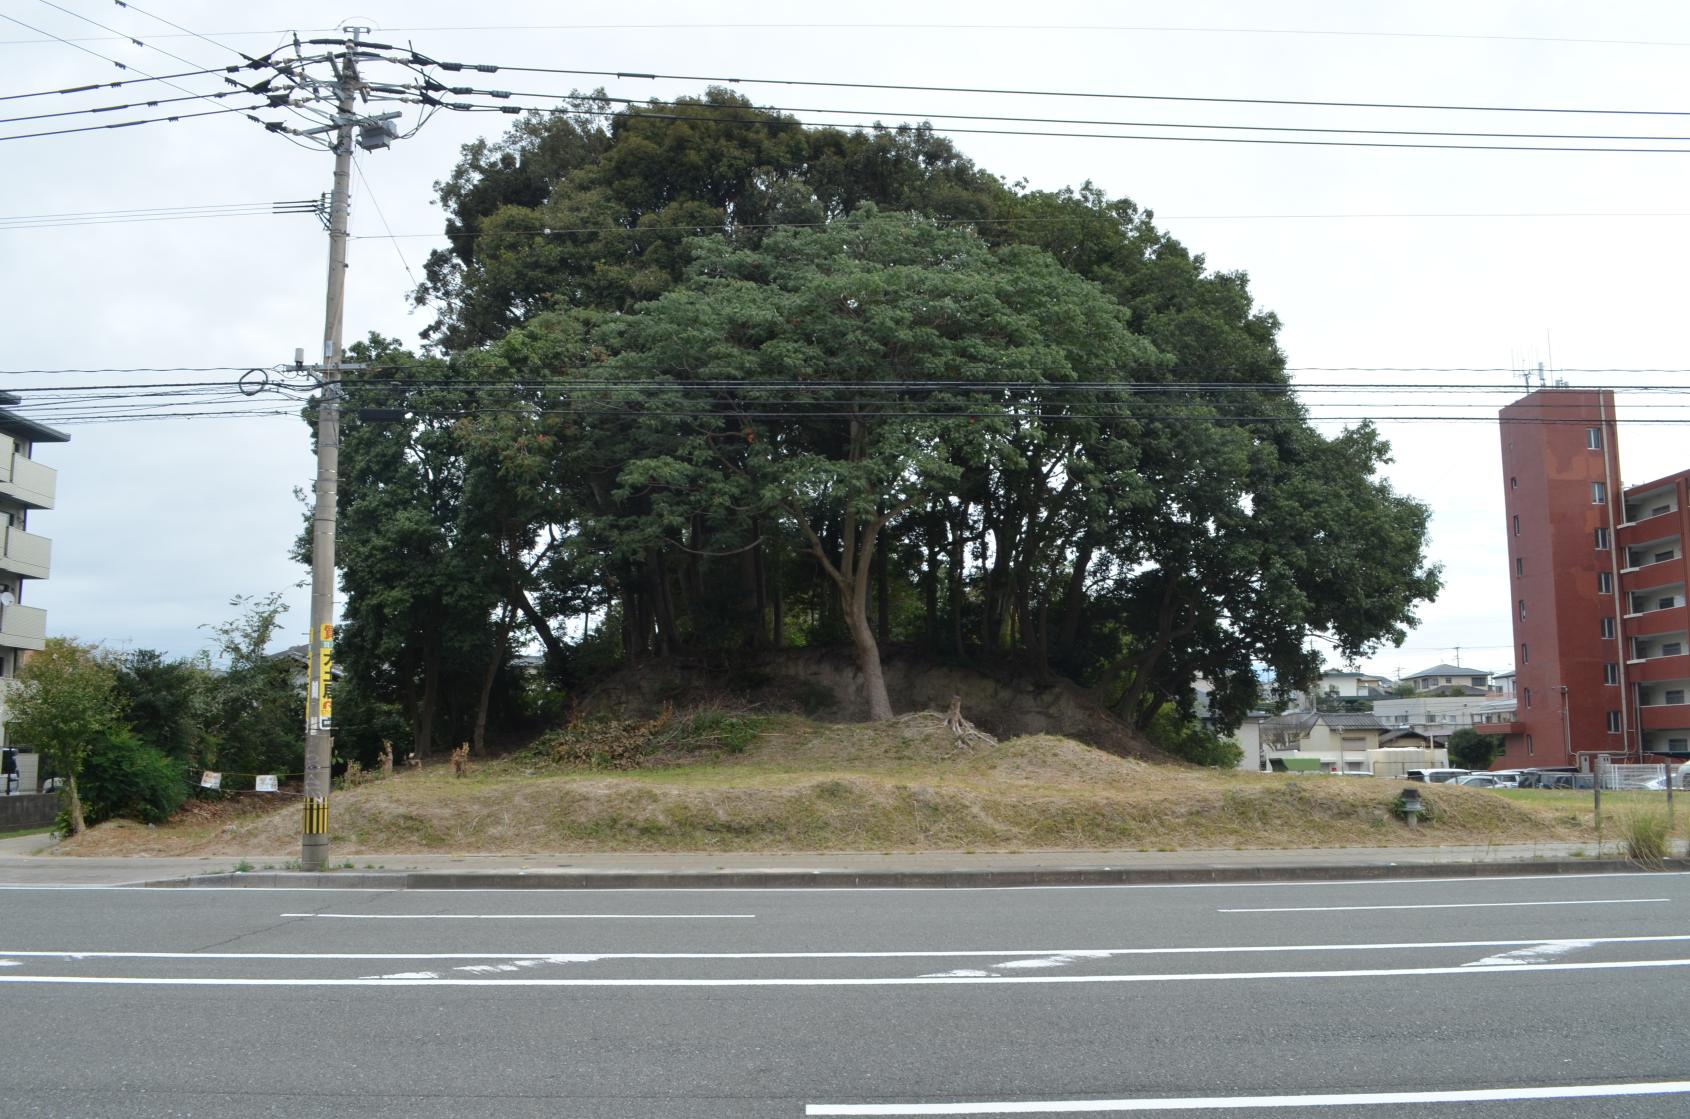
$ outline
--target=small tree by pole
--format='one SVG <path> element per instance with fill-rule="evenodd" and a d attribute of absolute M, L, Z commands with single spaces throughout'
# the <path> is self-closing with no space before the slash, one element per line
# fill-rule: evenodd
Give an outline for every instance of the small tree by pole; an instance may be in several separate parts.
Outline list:
<path fill-rule="evenodd" d="M 121 715 L 116 666 L 95 646 L 82 644 L 67 638 L 53 638 L 20 669 L 17 685 L 7 700 L 9 732 L 14 741 L 33 746 L 56 771 L 63 775 L 73 834 L 81 834 L 86 827 L 76 779 L 93 745 L 119 725 Z"/>

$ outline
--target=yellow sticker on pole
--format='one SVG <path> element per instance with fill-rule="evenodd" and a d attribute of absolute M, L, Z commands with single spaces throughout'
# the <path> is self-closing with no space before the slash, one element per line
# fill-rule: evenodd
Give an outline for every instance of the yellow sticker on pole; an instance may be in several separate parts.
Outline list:
<path fill-rule="evenodd" d="M 326 835 L 328 831 L 328 799 L 324 797 L 306 797 L 304 803 L 303 834 L 308 835 Z"/>
<path fill-rule="evenodd" d="M 333 635 L 334 627 L 332 623 L 324 623 L 320 625 L 319 641 L 324 644 L 333 642 Z"/>

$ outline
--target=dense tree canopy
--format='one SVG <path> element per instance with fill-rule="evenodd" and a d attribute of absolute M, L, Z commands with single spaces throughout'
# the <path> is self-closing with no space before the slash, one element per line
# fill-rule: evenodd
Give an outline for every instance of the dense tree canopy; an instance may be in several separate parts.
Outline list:
<path fill-rule="evenodd" d="M 1378 477 L 1389 448 L 1367 424 L 1329 437 L 1308 423 L 1285 374 L 1274 317 L 1254 307 L 1243 275 L 1213 272 L 1131 203 L 1094 190 L 1027 191 L 982 172 L 924 127 L 850 133 L 805 127 L 721 89 L 678 106 L 617 112 L 588 97 L 570 114 L 521 121 L 499 144 L 473 144 L 440 190 L 452 246 L 432 257 L 419 299 L 437 311 L 429 358 L 372 341 L 344 432 L 341 543 L 345 597 L 343 726 L 375 728 L 386 710 L 408 722 L 418 750 L 441 734 L 468 740 L 513 693 L 509 656 L 532 638 L 556 680 L 602 665 L 693 651 L 849 642 L 863 667 L 871 716 L 891 713 L 878 679 L 879 647 L 892 640 L 956 659 L 1012 660 L 1089 685 L 1134 724 L 1190 713 L 1194 678 L 1213 681 L 1212 708 L 1224 725 L 1254 704 L 1259 666 L 1292 685 L 1317 675 L 1316 635 L 1350 658 L 1400 636 L 1439 579 L 1423 560 L 1427 511 Z M 404 422 L 360 422 L 357 405 L 403 406 Z"/>

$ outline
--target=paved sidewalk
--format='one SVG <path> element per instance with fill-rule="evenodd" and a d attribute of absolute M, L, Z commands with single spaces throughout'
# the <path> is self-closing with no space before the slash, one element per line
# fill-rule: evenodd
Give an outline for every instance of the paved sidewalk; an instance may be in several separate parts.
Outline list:
<path fill-rule="evenodd" d="M 1383 877 L 1428 874 L 1568 873 L 1634 869 L 1611 844 L 1599 854 L 1591 844 L 1485 845 L 1271 850 L 930 852 L 846 853 L 660 853 L 352 855 L 334 857 L 339 869 L 320 875 L 298 874 L 291 857 L 91 858 L 53 855 L 49 837 L 33 836 L 0 840 L 0 885 L 279 885 L 389 888 L 690 886 L 797 885 L 989 885 Z"/>

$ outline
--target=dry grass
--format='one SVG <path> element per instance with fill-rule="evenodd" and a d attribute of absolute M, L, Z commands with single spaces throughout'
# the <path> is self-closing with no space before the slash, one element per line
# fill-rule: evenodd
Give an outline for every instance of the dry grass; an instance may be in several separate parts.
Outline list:
<path fill-rule="evenodd" d="M 1589 823 L 1564 805 L 1521 803 L 1483 790 L 1437 786 L 1422 790 L 1434 822 L 1410 832 L 1387 814 L 1399 782 L 1220 772 L 1122 759 L 1067 739 L 1041 735 L 962 747 L 930 718 L 909 717 L 892 724 L 823 725 L 792 717 L 768 717 L 742 752 L 708 757 L 686 748 L 623 773 L 560 765 L 537 753 L 474 766 L 468 779 L 455 780 L 445 766 L 365 784 L 334 796 L 331 825 L 335 850 L 350 855 L 430 852 L 547 853 L 578 851 L 811 851 L 1254 848 L 1587 840 Z M 287 858 L 297 845 L 297 805 L 266 811 L 224 807 L 196 811 L 157 829 L 114 821 L 62 846 L 70 854 L 221 854 Z"/>

